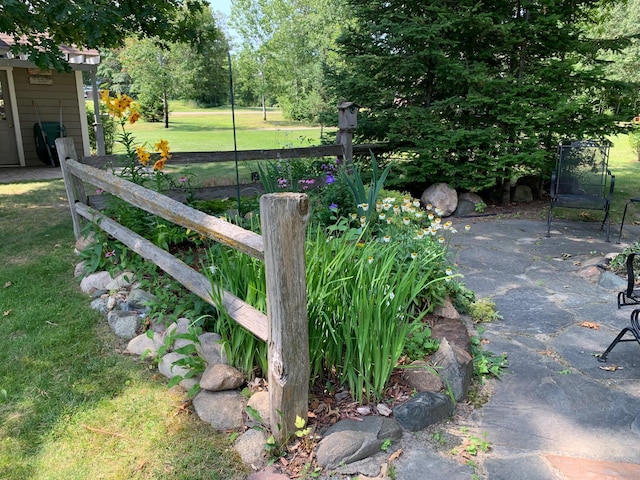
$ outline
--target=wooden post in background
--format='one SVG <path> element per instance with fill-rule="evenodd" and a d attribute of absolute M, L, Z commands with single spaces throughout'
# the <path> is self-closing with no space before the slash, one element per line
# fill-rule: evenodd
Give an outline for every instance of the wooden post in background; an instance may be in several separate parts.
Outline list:
<path fill-rule="evenodd" d="M 359 106 L 353 102 L 343 102 L 338 105 L 338 123 L 339 129 L 337 133 L 337 142 L 343 146 L 343 161 L 346 166 L 349 173 L 352 169 L 353 159 L 353 133 L 357 127 L 357 115 Z"/>
<path fill-rule="evenodd" d="M 264 194 L 260 200 L 260 209 L 267 290 L 268 344 L 268 373 L 271 429 L 277 441 L 285 440 L 294 433 L 296 416 L 307 420 L 309 380 L 309 355 L 307 309 L 305 256 L 306 225 L 310 214 L 309 200 L 306 194 L 294 193 Z"/>
<path fill-rule="evenodd" d="M 78 158 L 72 137 L 56 138 L 55 144 L 63 176 L 68 200 L 70 207 L 74 233 L 76 239 L 79 239 L 81 235 L 81 217 L 76 213 L 75 206 L 76 201 L 80 201 L 84 203 L 87 201 L 84 186 L 81 180 L 71 174 L 66 167 L 66 160 L 69 159 L 78 161 Z"/>

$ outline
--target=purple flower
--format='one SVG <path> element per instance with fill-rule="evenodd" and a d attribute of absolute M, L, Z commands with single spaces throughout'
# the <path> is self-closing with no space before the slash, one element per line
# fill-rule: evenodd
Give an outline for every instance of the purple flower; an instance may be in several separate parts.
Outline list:
<path fill-rule="evenodd" d="M 278 181 L 278 186 L 281 188 L 286 188 L 287 186 L 287 179 L 283 178 L 279 178 Z"/>
<path fill-rule="evenodd" d="M 333 211 L 337 211 L 339 207 L 338 206 L 336 203 L 331 203 L 331 205 L 329 207 L 330 210 Z"/>
<path fill-rule="evenodd" d="M 188 180 L 186 176 L 181 177 L 179 180 L 182 184 L 183 183 L 187 182 L 187 180 Z"/>
<path fill-rule="evenodd" d="M 334 183 L 335 182 L 335 178 L 331 173 L 327 173 L 325 181 L 325 184 L 329 185 Z"/>
<path fill-rule="evenodd" d="M 115 250 L 110 250 L 112 251 L 108 251 L 105 253 L 105 257 L 108 258 L 116 255 Z"/>
<path fill-rule="evenodd" d="M 96 190 L 96 194 L 99 195 L 103 193 L 103 190 L 99 188 L 97 189 Z"/>

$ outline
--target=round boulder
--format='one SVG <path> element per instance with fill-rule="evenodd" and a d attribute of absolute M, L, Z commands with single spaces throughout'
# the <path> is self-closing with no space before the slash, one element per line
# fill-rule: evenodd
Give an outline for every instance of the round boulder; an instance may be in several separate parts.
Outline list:
<path fill-rule="evenodd" d="M 426 206 L 430 204 L 441 212 L 441 216 L 445 217 L 453 214 L 457 208 L 458 202 L 458 197 L 457 192 L 445 183 L 438 183 L 428 187 L 423 193 L 420 200 L 422 205 Z"/>

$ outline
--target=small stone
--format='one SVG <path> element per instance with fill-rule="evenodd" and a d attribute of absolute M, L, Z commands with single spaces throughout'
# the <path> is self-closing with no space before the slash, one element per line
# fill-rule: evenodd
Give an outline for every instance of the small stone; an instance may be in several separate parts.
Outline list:
<path fill-rule="evenodd" d="M 430 204 L 435 208 L 442 212 L 442 216 L 445 217 L 450 215 L 456 210 L 458 203 L 458 197 L 457 192 L 445 183 L 438 183 L 430 186 L 423 192 L 420 201 L 423 206 Z"/>
<path fill-rule="evenodd" d="M 318 445 L 316 452 L 316 457 L 319 465 L 324 468 L 332 469 L 342 464 L 349 464 L 368 457 L 379 452 L 384 441 L 399 441 L 402 437 L 402 431 L 397 422 L 393 419 L 377 416 L 368 416 L 359 421 L 349 419 L 340 421 L 328 429 L 323 438 Z"/>
<path fill-rule="evenodd" d="M 157 301 L 157 297 L 154 295 L 144 290 L 140 289 L 133 289 L 129 294 L 127 300 L 128 303 L 131 308 L 142 311 L 147 312 L 149 311 L 149 305 Z"/>
<path fill-rule="evenodd" d="M 410 431 L 419 431 L 449 416 L 453 413 L 454 407 L 453 403 L 448 396 L 440 393 L 428 392 L 421 392 L 403 404 L 393 409 L 394 416 L 402 427 Z"/>
<path fill-rule="evenodd" d="M 358 413 L 359 414 L 363 416 L 367 416 L 371 414 L 371 408 L 368 406 L 364 406 L 360 407 L 357 407 L 356 409 Z"/>
<path fill-rule="evenodd" d="M 80 284 L 80 288 L 83 293 L 91 294 L 97 290 L 102 290 L 106 289 L 106 285 L 112 280 L 111 275 L 105 271 L 101 271 L 89 275 L 83 278 Z"/>
<path fill-rule="evenodd" d="M 210 332 L 205 332 L 198 337 L 200 343 L 195 345 L 199 352 L 205 360 L 208 365 L 220 363 L 227 363 L 226 353 L 221 342 L 222 338 L 220 335 Z"/>
<path fill-rule="evenodd" d="M 602 272 L 598 267 L 594 266 L 590 266 L 583 269 L 578 272 L 579 276 L 593 283 L 597 283 L 602 273 Z"/>
<path fill-rule="evenodd" d="M 97 298 L 93 300 L 92 300 L 90 304 L 90 306 L 92 309 L 97 311 L 103 314 L 106 314 L 108 310 L 107 309 L 107 299 L 105 298 Z"/>
<path fill-rule="evenodd" d="M 142 324 L 141 318 L 137 314 L 129 312 L 125 312 L 117 310 L 109 312 L 107 319 L 111 329 L 116 336 L 129 340 L 135 337 Z"/>
<path fill-rule="evenodd" d="M 391 415 L 392 411 L 389 407 L 384 404 L 380 403 L 376 407 L 377 412 L 381 415 L 387 417 Z"/>
<path fill-rule="evenodd" d="M 238 452 L 244 464 L 256 469 L 266 465 L 266 452 L 264 447 L 267 439 L 266 435 L 263 431 L 255 429 L 250 429 L 237 438 L 234 444 L 234 448 Z"/>
<path fill-rule="evenodd" d="M 269 391 L 261 391 L 253 394 L 248 400 L 247 407 L 250 407 L 255 410 L 258 414 L 260 418 L 261 423 L 266 426 L 270 426 L 270 408 Z"/>
<path fill-rule="evenodd" d="M 184 367 L 178 365 L 174 365 L 174 363 L 187 357 L 185 355 L 174 352 L 170 352 L 163 356 L 158 364 L 158 368 L 159 372 L 165 376 L 170 379 L 178 375 L 184 378 L 190 371 L 190 370 Z"/>
<path fill-rule="evenodd" d="M 258 471 L 253 473 L 248 476 L 246 480 L 289 480 L 289 477 L 287 475 L 278 473 L 276 468 L 272 466 L 268 466 Z"/>
<path fill-rule="evenodd" d="M 131 272 L 123 272 L 118 275 L 110 282 L 105 287 L 109 290 L 119 290 L 126 287 L 130 286 L 134 279 L 135 279 L 135 275 Z"/>
<path fill-rule="evenodd" d="M 149 338 L 146 333 L 137 336 L 130 340 L 126 347 L 126 351 L 131 354 L 141 356 L 145 355 L 145 356 L 153 358 L 157 355 L 157 351 L 153 339 Z"/>
<path fill-rule="evenodd" d="M 202 388 L 211 391 L 216 391 L 233 390 L 239 387 L 245 383 L 245 379 L 242 373 L 238 370 L 228 365 L 222 364 L 213 364 L 206 369 L 202 376 L 200 384 Z"/>
<path fill-rule="evenodd" d="M 444 384 L 441 378 L 427 362 L 423 361 L 414 361 L 403 369 L 402 375 L 407 384 L 418 392 L 427 391 L 439 392 L 444 388 Z"/>
<path fill-rule="evenodd" d="M 473 359 L 470 354 L 461 348 L 454 344 L 450 344 L 446 338 L 442 338 L 439 349 L 432 357 L 432 362 L 438 372 L 439 375 L 450 388 L 455 399 L 459 401 L 465 398 L 471 383 L 473 372 Z"/>
<path fill-rule="evenodd" d="M 435 308 L 433 314 L 440 317 L 450 319 L 456 320 L 460 319 L 460 315 L 454 306 L 450 298 L 446 297 L 442 305 Z"/>
<path fill-rule="evenodd" d="M 228 430 L 235 430 L 243 427 L 243 415 L 246 404 L 244 397 L 238 392 L 233 391 L 219 392 L 210 392 L 206 390 L 201 390 L 194 398 L 192 404 L 196 413 L 202 421 L 211 424 L 213 428 L 223 431 Z"/>
<path fill-rule="evenodd" d="M 82 261 L 75 266 L 74 271 L 74 278 L 78 278 L 84 276 L 86 263 L 85 261 Z"/>

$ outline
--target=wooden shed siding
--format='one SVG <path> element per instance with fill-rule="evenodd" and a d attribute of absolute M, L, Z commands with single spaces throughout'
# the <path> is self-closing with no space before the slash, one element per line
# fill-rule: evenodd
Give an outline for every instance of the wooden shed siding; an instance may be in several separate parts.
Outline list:
<path fill-rule="evenodd" d="M 43 165 L 37 155 L 33 128 L 37 121 L 36 112 L 32 102 L 35 102 L 41 122 L 59 122 L 61 109 L 62 111 L 62 122 L 65 127 L 67 136 L 73 138 L 80 151 L 84 148 L 79 111 L 75 73 L 58 73 L 54 71 L 51 76 L 54 85 L 33 85 L 29 83 L 29 76 L 27 68 L 14 68 L 13 73 L 17 100 L 20 117 L 20 121 L 26 165 Z"/>

